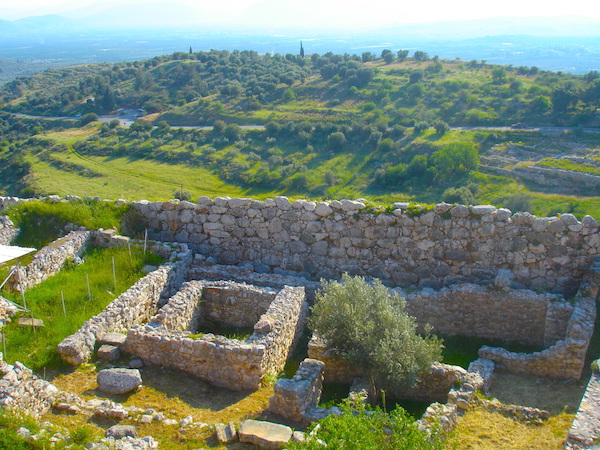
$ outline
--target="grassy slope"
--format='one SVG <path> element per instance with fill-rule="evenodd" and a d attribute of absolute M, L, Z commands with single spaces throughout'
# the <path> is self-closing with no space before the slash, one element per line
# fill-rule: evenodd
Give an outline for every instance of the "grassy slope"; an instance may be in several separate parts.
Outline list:
<path fill-rule="evenodd" d="M 201 195 L 216 196 L 249 196 L 261 198 L 282 194 L 293 197 L 354 198 L 363 197 L 383 204 L 398 201 L 411 201 L 433 203 L 440 201 L 443 191 L 454 183 L 464 184 L 471 182 L 479 186 L 476 198 L 478 202 L 502 205 L 506 199 L 518 192 L 532 195 L 533 212 L 540 214 L 554 214 L 568 211 L 600 217 L 600 204 L 597 197 L 581 197 L 533 191 L 511 179 L 474 172 L 463 180 L 453 180 L 449 183 L 416 184 L 392 189 L 383 189 L 372 186 L 372 176 L 377 167 L 384 161 L 396 162 L 405 158 L 404 154 L 418 152 L 420 148 L 436 148 L 456 142 L 477 143 L 477 132 L 451 132 L 441 137 L 431 131 L 419 136 L 407 135 L 399 140 L 400 150 L 393 154 L 384 154 L 376 149 L 365 149 L 352 153 L 348 152 L 334 153 L 318 147 L 311 151 L 295 145 L 286 145 L 282 143 L 266 144 L 254 139 L 253 146 L 276 146 L 282 157 L 306 165 L 307 190 L 296 190 L 290 186 L 277 189 L 245 186 L 239 179 L 233 178 L 226 181 L 220 178 L 218 168 L 182 162 L 164 162 L 132 156 L 103 156 L 85 155 L 72 150 L 72 144 L 94 136 L 95 127 L 47 133 L 44 137 L 58 144 L 65 144 L 69 150 L 49 148 L 38 154 L 31 154 L 26 158 L 33 166 L 27 182 L 39 193 L 89 195 L 110 198 L 148 199 L 152 200 L 170 198 L 181 185 L 192 194 L 193 199 Z M 235 149 L 233 161 L 254 164 L 248 172 L 256 172 L 262 164 L 248 161 L 246 150 L 238 151 L 232 146 L 226 146 L 214 153 L 213 158 L 226 161 Z M 186 152 L 182 142 L 174 141 L 165 143 L 162 147 L 176 155 Z M 335 174 L 335 182 L 329 186 L 324 180 L 327 172 Z"/>

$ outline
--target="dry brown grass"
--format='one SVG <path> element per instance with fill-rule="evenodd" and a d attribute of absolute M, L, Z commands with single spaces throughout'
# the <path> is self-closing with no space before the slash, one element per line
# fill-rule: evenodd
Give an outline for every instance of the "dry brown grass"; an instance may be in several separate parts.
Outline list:
<path fill-rule="evenodd" d="M 567 383 L 560 381 L 537 377 L 497 372 L 492 386 L 491 395 L 506 404 L 517 404 L 546 410 L 551 413 L 550 419 L 542 425 L 522 423 L 498 413 L 487 410 L 482 406 L 469 411 L 461 418 L 453 436 L 448 440 L 448 448 L 488 450 L 495 449 L 561 449 L 578 407 L 590 374 L 586 372 L 577 383 Z"/>
<path fill-rule="evenodd" d="M 166 418 L 179 420 L 192 415 L 195 424 L 184 430 L 180 430 L 178 425 L 166 426 L 159 422 L 144 424 L 131 419 L 126 420 L 121 423 L 135 425 L 140 436 L 152 435 L 159 443 L 161 448 L 170 449 L 183 449 L 204 447 L 238 449 L 249 449 L 255 447 L 237 443 L 229 446 L 219 446 L 214 436 L 212 428 L 200 426 L 200 423 L 208 424 L 233 422 L 237 424 L 248 418 L 263 418 L 274 419 L 266 413 L 269 399 L 273 392 L 272 387 L 264 387 L 254 392 L 244 391 L 232 391 L 215 387 L 192 376 L 182 372 L 154 367 L 141 369 L 144 384 L 139 390 L 129 395 L 108 395 L 96 390 L 96 368 L 92 365 L 84 365 L 71 373 L 59 375 L 52 382 L 60 389 L 75 393 L 86 399 L 95 397 L 107 398 L 127 406 L 135 406 L 145 409 L 151 408 L 164 414 Z M 103 435 L 105 429 L 117 422 L 93 420 L 80 416 L 53 415 L 49 420 L 72 428 L 87 424 L 93 427 L 99 436 Z"/>
<path fill-rule="evenodd" d="M 564 411 L 574 414 L 577 410 L 589 378 L 589 372 L 584 374 L 578 382 L 570 383 L 538 377 L 497 372 L 492 385 L 491 395 L 506 404 L 515 404 L 533 407 L 546 410 L 555 415 Z"/>
<path fill-rule="evenodd" d="M 562 449 L 566 435 L 574 416 L 564 413 L 552 417 L 543 425 L 537 425 L 521 423 L 497 413 L 478 408 L 468 411 L 459 421 L 458 426 L 448 442 L 448 448 L 486 450 L 500 449 L 505 450 L 512 449 L 516 450 L 531 449 L 542 450 Z"/>

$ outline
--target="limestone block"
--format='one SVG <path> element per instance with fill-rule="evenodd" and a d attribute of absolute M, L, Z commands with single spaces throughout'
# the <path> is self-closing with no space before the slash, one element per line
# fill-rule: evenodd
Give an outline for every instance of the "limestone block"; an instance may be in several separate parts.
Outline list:
<path fill-rule="evenodd" d="M 215 424 L 215 430 L 217 438 L 220 443 L 227 444 L 234 442 L 237 438 L 237 433 L 234 425 L 231 421 L 227 425 L 220 423 Z"/>
<path fill-rule="evenodd" d="M 274 423 L 254 420 L 245 420 L 240 426 L 238 434 L 240 442 L 246 442 L 251 443 L 265 449 L 270 449 L 275 450 L 283 448 L 288 444 L 292 436 L 293 432 L 290 427 Z"/>
<path fill-rule="evenodd" d="M 97 353 L 98 358 L 106 360 L 117 360 L 120 356 L 120 352 L 119 347 L 112 345 L 105 344 L 100 346 Z"/>
<path fill-rule="evenodd" d="M 137 438 L 138 434 L 136 428 L 130 425 L 115 425 L 106 430 L 105 437 L 111 437 L 117 439 L 121 439 L 125 437 Z"/>
<path fill-rule="evenodd" d="M 132 391 L 142 384 L 142 379 L 139 370 L 135 369 L 130 369 L 117 368 L 113 369 L 105 369 L 100 371 L 97 376 L 98 389 L 104 392 L 114 394 L 123 394 Z"/>

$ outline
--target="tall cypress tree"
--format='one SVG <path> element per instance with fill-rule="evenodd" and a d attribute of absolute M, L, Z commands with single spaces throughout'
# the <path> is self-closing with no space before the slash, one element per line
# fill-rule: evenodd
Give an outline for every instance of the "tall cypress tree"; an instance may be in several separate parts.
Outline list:
<path fill-rule="evenodd" d="M 301 40 L 300 51 L 300 55 L 303 59 L 304 57 L 304 51 L 302 43 L 302 42 Z"/>

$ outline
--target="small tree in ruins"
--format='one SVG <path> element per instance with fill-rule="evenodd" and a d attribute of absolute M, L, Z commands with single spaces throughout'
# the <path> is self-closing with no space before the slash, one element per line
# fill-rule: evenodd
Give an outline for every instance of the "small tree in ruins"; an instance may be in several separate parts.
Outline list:
<path fill-rule="evenodd" d="M 381 388 L 396 392 L 414 384 L 418 376 L 425 372 L 432 363 L 441 360 L 442 340 L 433 335 L 422 336 L 417 333 L 415 320 L 405 312 L 405 299 L 390 291 L 377 278 L 371 285 L 361 276 L 354 277 L 344 274 L 341 281 L 323 281 L 321 290 L 317 294 L 309 324 L 312 330 L 325 341 L 331 350 L 354 366 L 359 367 L 368 375 L 372 391 L 376 392 Z"/>

